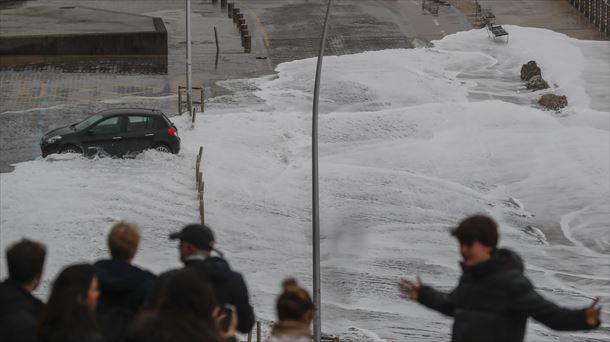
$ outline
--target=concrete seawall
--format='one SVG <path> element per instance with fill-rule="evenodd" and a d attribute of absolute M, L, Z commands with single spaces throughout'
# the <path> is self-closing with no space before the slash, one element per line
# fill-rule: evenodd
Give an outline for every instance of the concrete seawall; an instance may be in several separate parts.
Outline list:
<path fill-rule="evenodd" d="M 15 15 L 3 15 L 2 20 L 9 19 L 9 21 L 2 24 L 2 33 L 0 37 L 0 55 L 167 55 L 168 35 L 162 19 L 136 15 L 121 14 L 109 11 L 95 9 L 74 7 L 68 8 L 43 8 L 39 6 L 31 9 L 22 9 Z M 42 21 L 37 25 L 38 29 L 29 31 L 17 30 L 10 20 L 18 20 L 27 17 Z M 108 25 L 107 17 L 114 17 L 114 25 Z M 107 25 L 100 30 L 101 23 Z M 47 13 L 47 17 L 40 16 Z"/>

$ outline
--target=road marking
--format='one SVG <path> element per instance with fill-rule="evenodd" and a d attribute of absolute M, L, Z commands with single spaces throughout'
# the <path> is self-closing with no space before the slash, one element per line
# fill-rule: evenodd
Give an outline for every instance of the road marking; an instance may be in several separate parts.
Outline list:
<path fill-rule="evenodd" d="M 433 19 L 433 23 L 434 22 L 436 26 L 440 26 L 439 22 L 435 19 Z"/>
<path fill-rule="evenodd" d="M 448 35 L 447 34 L 444 30 L 440 30 L 441 34 L 444 36 Z"/>

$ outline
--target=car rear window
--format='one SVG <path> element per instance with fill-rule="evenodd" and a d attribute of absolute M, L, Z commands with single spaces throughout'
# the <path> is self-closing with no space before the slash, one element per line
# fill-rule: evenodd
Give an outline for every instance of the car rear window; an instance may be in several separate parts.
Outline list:
<path fill-rule="evenodd" d="M 155 117 L 155 126 L 153 126 L 157 129 L 160 129 L 169 127 L 168 122 L 162 117 Z"/>

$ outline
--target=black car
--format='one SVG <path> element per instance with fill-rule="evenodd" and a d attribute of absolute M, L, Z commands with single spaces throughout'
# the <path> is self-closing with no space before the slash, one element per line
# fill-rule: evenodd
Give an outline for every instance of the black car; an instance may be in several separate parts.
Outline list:
<path fill-rule="evenodd" d="M 178 153 L 180 148 L 180 142 L 175 125 L 160 111 L 152 109 L 133 109 L 113 109 L 100 112 L 79 123 L 59 128 L 46 133 L 40 141 L 43 158 L 52 153 L 81 153 L 85 155 L 89 155 L 101 153 L 113 156 L 122 156 L 136 154 L 148 149 L 153 149 L 170 153 Z"/>

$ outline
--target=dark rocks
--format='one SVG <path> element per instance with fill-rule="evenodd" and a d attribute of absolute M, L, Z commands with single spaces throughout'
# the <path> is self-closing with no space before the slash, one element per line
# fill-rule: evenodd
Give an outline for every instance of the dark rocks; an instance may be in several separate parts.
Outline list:
<path fill-rule="evenodd" d="M 526 64 L 522 65 L 521 71 L 520 75 L 522 80 L 527 81 L 526 88 L 530 89 L 535 91 L 549 88 L 548 83 L 543 79 L 541 73 L 541 69 L 537 65 L 535 61 L 530 61 Z"/>
<path fill-rule="evenodd" d="M 552 94 L 545 94 L 539 99 L 538 103 L 542 106 L 548 109 L 557 111 L 567 106 L 568 104 L 567 97 L 565 96 L 560 96 Z"/>
<path fill-rule="evenodd" d="M 549 87 L 548 83 L 543 79 L 542 79 L 541 75 L 534 75 L 528 80 L 526 85 L 527 89 L 537 90 L 548 89 Z"/>
<path fill-rule="evenodd" d="M 536 65 L 538 64 L 534 61 L 530 61 L 526 64 L 522 65 L 521 72 L 521 79 L 525 81 L 526 81 L 530 80 L 533 76 L 537 75 L 541 76 L 541 69 Z"/>

